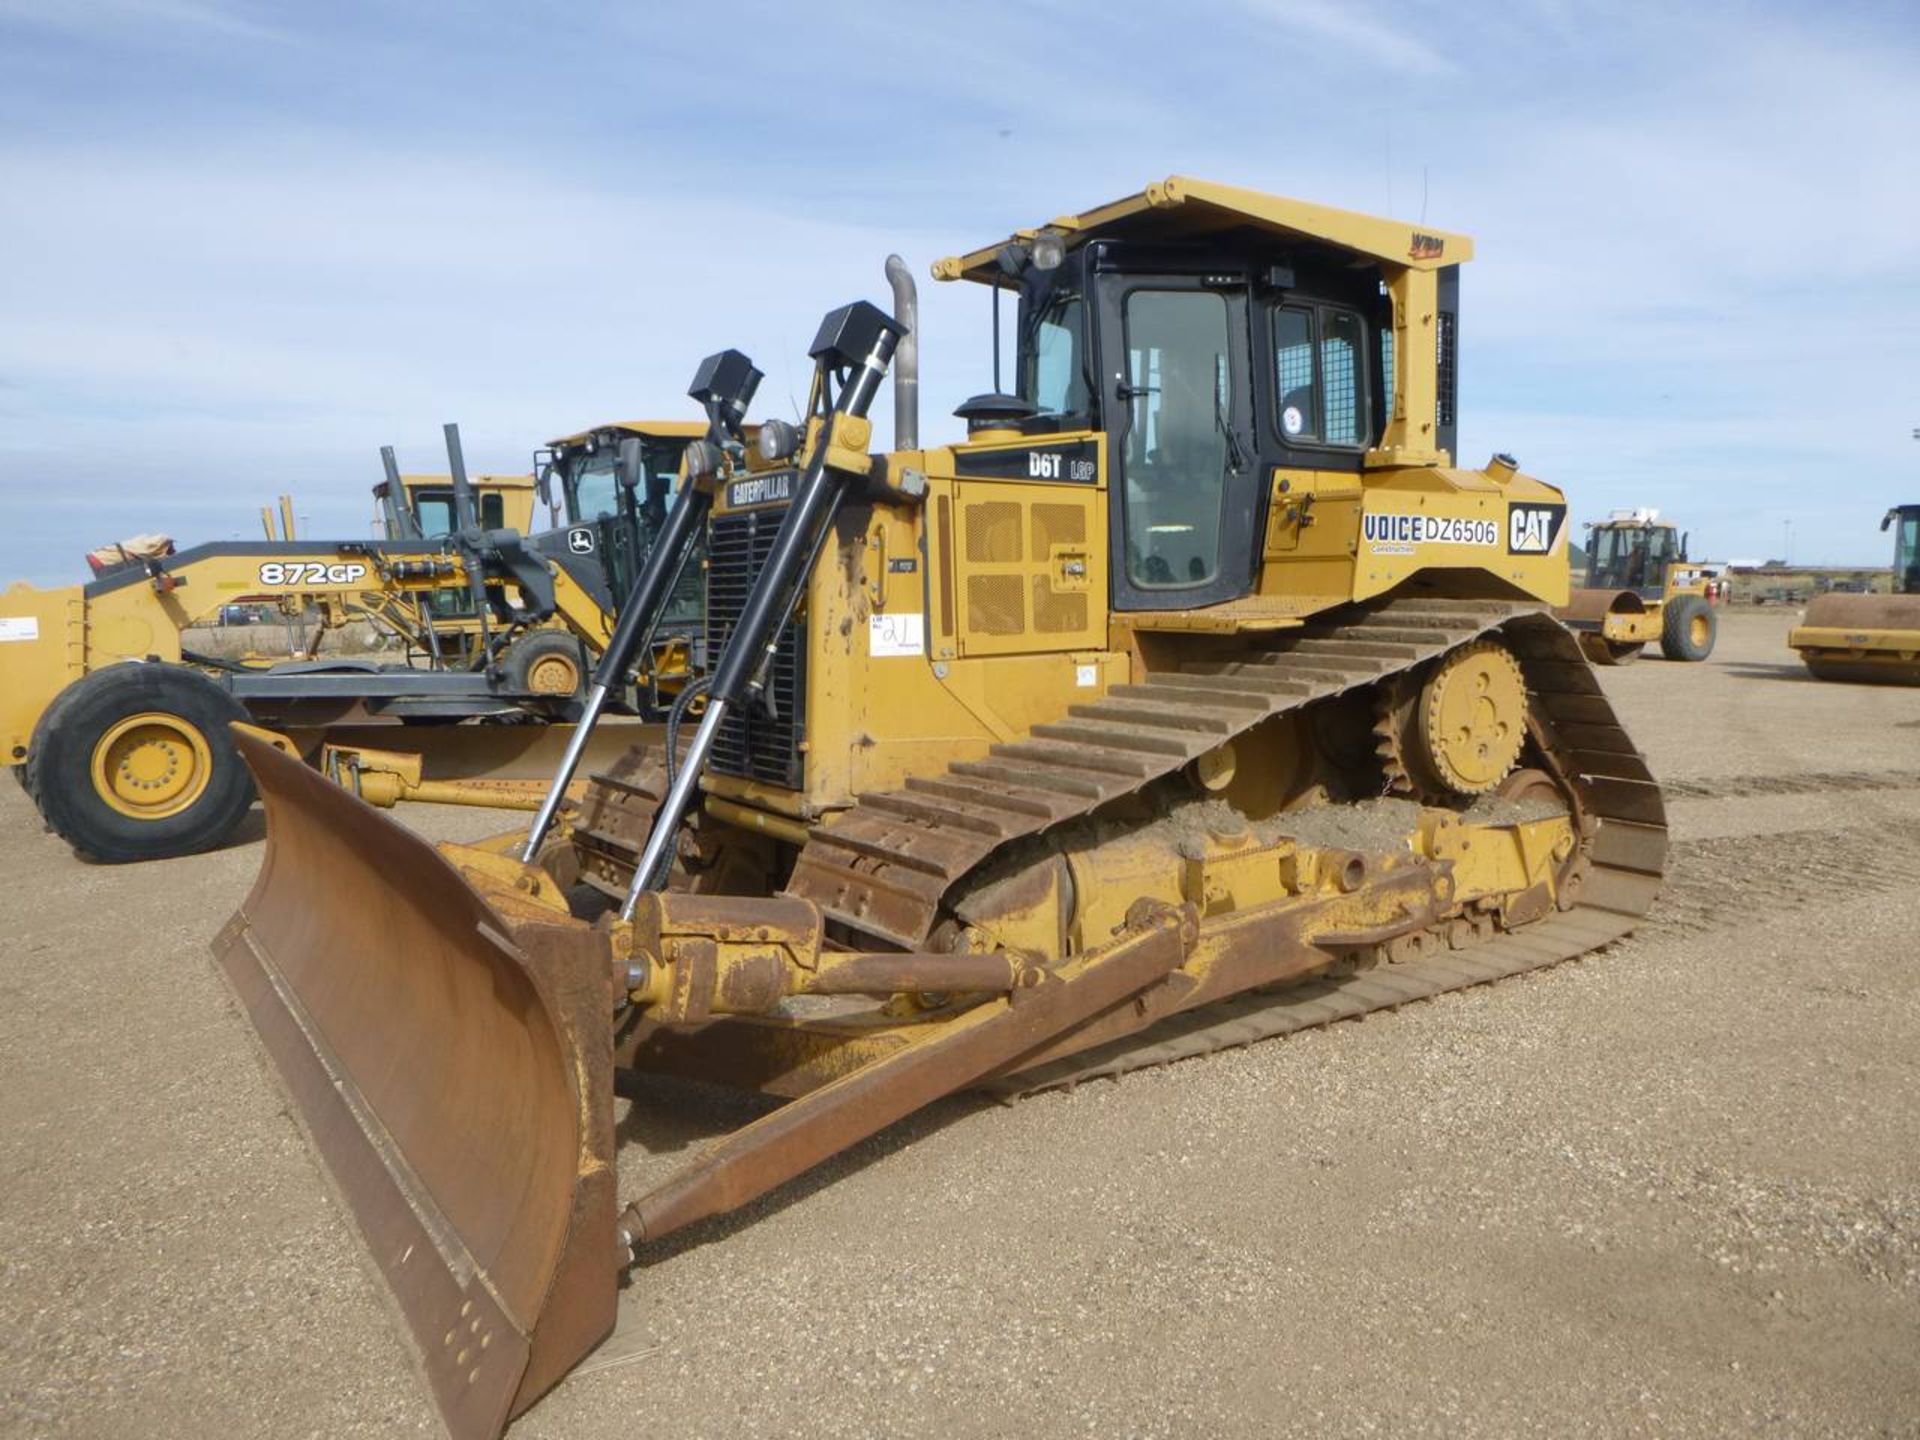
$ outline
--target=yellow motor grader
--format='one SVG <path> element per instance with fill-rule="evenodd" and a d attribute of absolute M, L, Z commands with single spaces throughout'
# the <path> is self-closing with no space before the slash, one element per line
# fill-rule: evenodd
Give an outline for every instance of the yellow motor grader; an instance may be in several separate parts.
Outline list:
<path fill-rule="evenodd" d="M 571 624 L 561 611 L 509 639 L 496 657 L 486 654 L 495 627 L 468 585 L 449 585 L 403 597 L 387 594 L 358 596 L 409 639 L 410 658 L 466 670 L 493 664 L 508 681 L 532 694 L 570 699 L 585 690 L 590 653 L 613 627 L 614 602 L 629 590 L 638 566 L 662 521 L 686 444 L 706 433 L 704 422 L 631 420 L 606 423 L 550 441 L 535 456 L 530 474 L 472 476 L 472 501 L 481 530 L 538 535 L 535 498 L 548 510 L 545 546 L 603 615 L 585 624 Z M 643 713 L 660 714 L 697 663 L 701 570 L 697 554 L 689 563 L 662 620 L 634 705 Z M 450 475 L 402 475 L 390 464 L 388 478 L 374 486 L 376 537 L 400 540 L 445 539 L 459 530 L 458 497 Z M 390 617 L 404 606 L 408 621 L 394 626 Z"/>
<path fill-rule="evenodd" d="M 1717 615 L 1707 596 L 1708 571 L 1688 559 L 1687 537 L 1654 509 L 1616 510 L 1606 521 L 1589 524 L 1588 564 L 1584 582 L 1555 614 L 1579 636 L 1583 651 L 1594 664 L 1614 666 L 1632 663 L 1649 643 L 1657 643 L 1665 659 L 1700 662 L 1710 657 L 1717 635 Z"/>
<path fill-rule="evenodd" d="M 274 751 L 242 742 L 270 808 L 263 872 L 214 949 L 393 1291 L 441 1413 L 455 1436 L 495 1436 L 610 1332 L 622 1273 L 663 1236 L 741 1205 L 945 1093 L 985 1085 L 1013 1093 L 1199 1054 L 1546 966 L 1605 944 L 1635 926 L 1660 886 L 1667 843 L 1661 794 L 1554 607 L 1568 596 L 1564 496 L 1503 457 L 1469 470 L 1453 459 L 1460 235 L 1178 177 L 937 264 L 936 277 L 1016 294 L 1014 382 L 963 404 L 964 439 L 923 445 L 915 416 L 912 285 L 895 261 L 893 314 L 857 301 L 822 321 L 806 422 L 740 428 L 757 372 L 735 351 L 713 356 L 693 385 L 713 422 L 622 619 L 662 604 L 675 555 L 705 540 L 710 669 L 677 703 L 666 741 L 593 776 L 582 807 L 486 845 L 433 847 Z M 639 1072 L 720 1080 L 785 1100 L 624 1206 L 616 1196 L 615 1101 Z M 896 365 L 895 445 L 877 453 L 867 413 L 890 365 Z"/>
<path fill-rule="evenodd" d="M 1891 507 L 1882 518 L 1881 530 L 1893 530 L 1895 543 L 1891 595 L 1829 593 L 1813 598 L 1800 625 L 1789 632 L 1787 644 L 1798 652 L 1811 674 L 1823 680 L 1920 685 L 1920 503 Z"/>
<path fill-rule="evenodd" d="M 263 540 L 117 551 L 91 582 L 46 590 L 20 583 L 0 592 L 0 747 L 49 827 L 90 858 L 117 863 L 185 854 L 223 844 L 247 813 L 256 792 L 224 729 L 246 720 L 370 799 L 537 804 L 556 760 L 565 747 L 590 661 L 617 631 L 617 610 L 672 494 L 685 447 L 706 425 L 635 421 L 555 442 L 530 486 L 551 497 L 556 478 L 566 492 L 553 506 L 567 521 L 537 534 L 488 522 L 508 518 L 506 496 L 496 485 L 476 490 L 466 473 L 456 426 L 446 426 L 450 465 L 444 514 L 399 505 L 408 487 L 387 447 L 383 537 L 342 541 L 294 537 L 290 502 L 281 503 L 282 531 Z M 405 660 L 315 653 L 277 665 L 238 662 L 193 650 L 192 629 L 247 601 L 302 607 L 323 617 L 318 635 L 358 617 L 382 621 L 409 640 Z M 663 607 L 644 633 L 638 677 L 623 671 L 617 708 L 655 719 L 697 660 L 683 585 L 678 607 Z M 681 556 L 692 585 L 699 585 L 699 559 Z"/>

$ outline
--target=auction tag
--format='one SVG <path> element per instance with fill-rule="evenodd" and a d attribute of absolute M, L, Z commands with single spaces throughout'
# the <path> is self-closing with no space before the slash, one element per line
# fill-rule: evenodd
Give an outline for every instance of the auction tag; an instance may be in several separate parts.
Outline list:
<path fill-rule="evenodd" d="M 924 614 L 916 613 L 876 613 L 869 617 L 869 653 L 872 658 L 918 657 L 925 655 Z"/>

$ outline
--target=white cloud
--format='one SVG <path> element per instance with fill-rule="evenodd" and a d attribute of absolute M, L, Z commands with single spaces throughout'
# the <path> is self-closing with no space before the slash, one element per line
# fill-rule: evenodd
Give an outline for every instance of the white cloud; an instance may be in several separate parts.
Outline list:
<path fill-rule="evenodd" d="M 1431 77 L 1454 74 L 1460 68 L 1437 49 L 1418 39 L 1403 16 L 1383 19 L 1357 0 L 1240 0 L 1251 14 L 1278 27 L 1293 37 L 1319 43 L 1341 59 L 1398 74 Z"/>

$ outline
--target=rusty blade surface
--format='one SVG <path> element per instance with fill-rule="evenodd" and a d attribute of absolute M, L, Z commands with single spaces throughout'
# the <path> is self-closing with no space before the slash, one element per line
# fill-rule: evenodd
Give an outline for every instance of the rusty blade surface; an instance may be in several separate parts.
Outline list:
<path fill-rule="evenodd" d="M 213 947 L 389 1286 L 449 1432 L 459 1440 L 493 1435 L 611 1330 L 618 1272 L 615 1246 L 607 970 L 586 932 L 536 924 L 513 931 L 432 847 L 291 758 L 243 735 L 236 738 L 269 809 L 267 853 L 253 890 Z"/>

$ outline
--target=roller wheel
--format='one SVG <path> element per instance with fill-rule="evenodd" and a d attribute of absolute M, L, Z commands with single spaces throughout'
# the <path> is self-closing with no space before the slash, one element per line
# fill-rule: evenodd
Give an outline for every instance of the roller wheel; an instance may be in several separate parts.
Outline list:
<path fill-rule="evenodd" d="M 1618 642 L 1590 632 L 1579 635 L 1580 648 L 1583 654 L 1595 666 L 1621 666 L 1633 663 L 1640 655 L 1645 645 L 1641 642 Z"/>
<path fill-rule="evenodd" d="M 85 676 L 62 692 L 37 723 L 26 763 L 26 783 L 48 825 L 82 855 L 108 864 L 150 860 L 205 851 L 226 841 L 256 798 L 252 778 L 231 743 L 226 726 L 249 717 L 234 696 L 203 675 L 178 665 L 154 662 L 115 665 Z"/>
<path fill-rule="evenodd" d="M 534 631 L 515 640 L 508 648 L 502 662 L 502 669 L 509 687 L 514 691 L 554 700 L 573 700 L 582 697 L 586 686 L 587 668 L 580 643 L 569 633 L 549 629 Z"/>
<path fill-rule="evenodd" d="M 1663 618 L 1661 646 L 1663 655 L 1669 660 L 1698 662 L 1706 660 L 1712 652 L 1717 634 L 1717 613 L 1702 597 L 1682 595 L 1666 606 Z"/>

